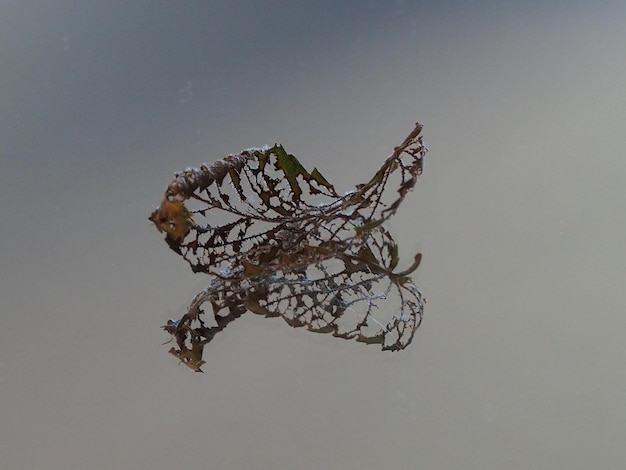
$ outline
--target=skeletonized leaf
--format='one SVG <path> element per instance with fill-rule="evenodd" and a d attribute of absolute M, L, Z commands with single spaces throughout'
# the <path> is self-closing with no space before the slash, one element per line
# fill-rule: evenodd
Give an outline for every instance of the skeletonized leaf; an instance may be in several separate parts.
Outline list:
<path fill-rule="evenodd" d="M 219 331 L 247 310 L 269 317 L 280 316 L 291 326 L 370 344 L 381 344 L 385 350 L 401 350 L 410 343 L 422 317 L 424 300 L 409 276 L 420 261 L 417 257 L 412 267 L 400 274 L 393 273 L 399 262 L 397 245 L 382 225 L 396 211 L 421 174 L 426 149 L 420 135 L 422 125 L 418 125 L 368 182 L 341 197 L 330 182 L 316 169 L 310 172 L 280 145 L 262 149 L 251 149 L 199 168 L 189 168 L 178 174 L 168 186 L 160 206 L 150 217 L 173 250 L 184 258 L 194 271 L 212 274 L 213 280 L 194 300 L 188 312 L 178 321 L 163 327 L 175 337 L 178 348 L 172 352 L 193 370 L 199 370 L 203 346 Z M 212 309 L 214 326 L 207 327 L 203 321 L 207 303 Z"/>

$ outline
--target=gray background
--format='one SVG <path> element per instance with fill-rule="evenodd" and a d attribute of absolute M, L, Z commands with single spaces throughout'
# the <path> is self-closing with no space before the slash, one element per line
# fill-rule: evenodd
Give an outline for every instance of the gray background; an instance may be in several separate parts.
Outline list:
<path fill-rule="evenodd" d="M 134 1 L 37 2 L 4 0 L 0 6 L 0 461 L 1 469 L 256 468 L 477 468 L 484 469 L 619 468 L 626 460 L 625 253 L 626 8 L 622 2 L 506 1 L 443 2 L 379 1 Z M 289 328 L 284 322 L 245 315 L 207 346 L 205 374 L 193 374 L 167 354 L 166 335 L 159 328 L 169 316 L 179 315 L 208 278 L 192 274 L 184 261 L 171 252 L 147 220 L 174 171 L 214 160 L 247 147 L 281 142 L 308 167 L 316 166 L 343 191 L 368 178 L 419 119 L 430 150 L 423 177 L 391 225 L 407 267 L 417 250 L 425 255 L 415 278 L 428 298 L 425 320 L 411 348 L 398 354 Z"/>

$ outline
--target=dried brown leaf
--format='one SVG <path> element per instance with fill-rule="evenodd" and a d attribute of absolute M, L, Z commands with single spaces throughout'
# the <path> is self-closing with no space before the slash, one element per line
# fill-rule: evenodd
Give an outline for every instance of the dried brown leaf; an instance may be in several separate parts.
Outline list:
<path fill-rule="evenodd" d="M 341 197 L 330 182 L 316 169 L 310 172 L 280 145 L 262 149 L 251 149 L 199 168 L 189 168 L 178 174 L 168 186 L 160 206 L 150 217 L 173 250 L 182 256 L 195 272 L 205 272 L 213 276 L 210 285 L 195 298 L 188 312 L 178 321 L 163 327 L 175 337 L 178 347 L 172 353 L 192 369 L 200 370 L 203 347 L 215 334 L 247 310 L 269 317 L 281 316 L 289 325 L 369 344 L 381 344 L 385 350 L 401 350 L 410 343 L 422 317 L 424 300 L 409 276 L 419 263 L 418 257 L 409 269 L 401 273 L 393 273 L 399 261 L 397 245 L 383 224 L 398 208 L 421 174 L 426 150 L 420 135 L 422 126 L 418 123 L 415 128 L 368 182 Z M 211 304 L 215 326 L 206 328 L 201 317 L 204 303 Z M 396 195 L 388 192 L 387 187 L 396 188 Z"/>

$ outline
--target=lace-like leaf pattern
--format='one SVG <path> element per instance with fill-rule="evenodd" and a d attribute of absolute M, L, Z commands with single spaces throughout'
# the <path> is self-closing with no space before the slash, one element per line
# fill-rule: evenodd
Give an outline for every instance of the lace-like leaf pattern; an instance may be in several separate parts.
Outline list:
<path fill-rule="evenodd" d="M 397 244 L 382 224 L 397 211 L 406 194 L 415 186 L 423 167 L 423 159 L 427 150 L 420 135 L 422 126 L 418 123 L 403 143 L 394 150 L 371 180 L 340 196 L 332 184 L 315 168 L 309 173 L 298 160 L 279 145 L 262 149 L 251 149 L 199 168 L 189 168 L 177 174 L 167 188 L 161 206 L 149 216 L 172 250 L 181 255 L 195 272 L 205 272 L 213 277 L 208 287 L 198 294 L 183 317 L 164 326 L 178 344 L 169 351 L 193 370 L 201 371 L 203 346 L 229 323 L 248 311 L 268 317 L 282 317 L 289 325 L 371 344 L 380 344 L 384 350 L 401 350 L 410 343 L 423 315 L 424 299 L 408 275 L 418 267 L 421 255 L 416 255 L 413 265 L 404 272 L 394 273 L 399 261 Z M 207 327 L 205 310 L 211 306 L 212 320 Z"/>

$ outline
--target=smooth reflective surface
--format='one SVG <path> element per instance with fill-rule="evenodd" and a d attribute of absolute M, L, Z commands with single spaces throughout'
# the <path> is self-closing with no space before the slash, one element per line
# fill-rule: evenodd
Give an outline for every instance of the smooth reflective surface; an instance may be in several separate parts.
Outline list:
<path fill-rule="evenodd" d="M 0 254 L 0 468 L 381 468 L 610 468 L 623 463 L 626 303 L 622 288 L 626 276 L 624 160 L 626 9 L 620 4 L 514 6 L 484 2 L 430 6 L 408 1 L 297 4 L 231 2 L 227 8 L 192 2 L 95 3 L 78 5 L 5 2 L 0 20 L 0 64 L 3 74 L 0 96 L 0 183 L 2 188 Z M 423 175 L 389 226 L 407 268 L 415 251 L 425 255 L 414 278 L 428 299 L 424 320 L 410 348 L 394 355 L 375 348 L 292 329 L 280 321 L 246 314 L 207 346 L 202 375 L 175 364 L 159 326 L 184 311 L 190 299 L 209 282 L 168 249 L 147 219 L 175 171 L 251 147 L 281 142 L 308 167 L 319 167 L 342 192 L 370 176 L 419 120 L 429 151 Z"/>

